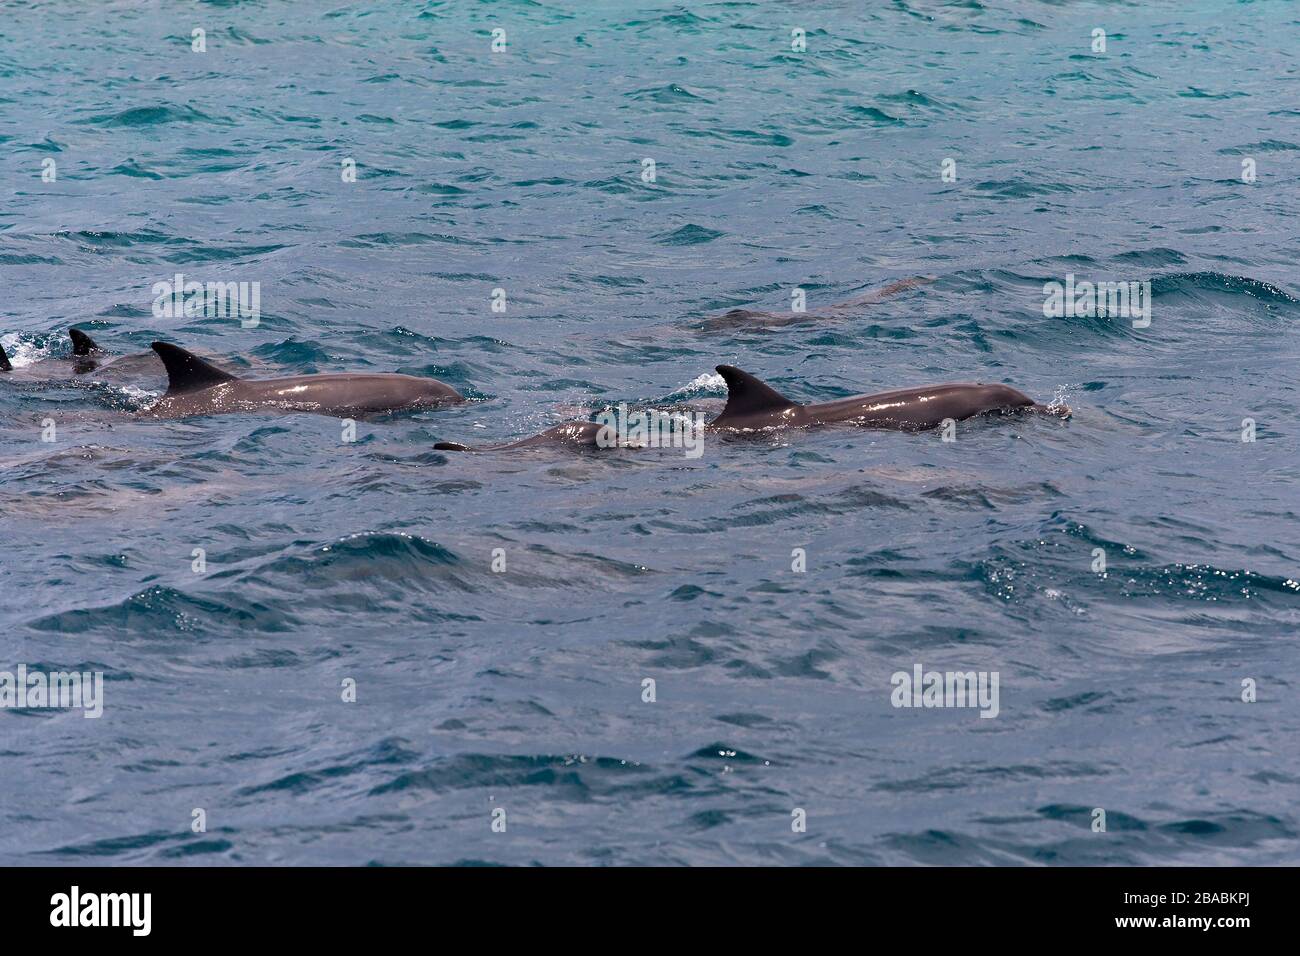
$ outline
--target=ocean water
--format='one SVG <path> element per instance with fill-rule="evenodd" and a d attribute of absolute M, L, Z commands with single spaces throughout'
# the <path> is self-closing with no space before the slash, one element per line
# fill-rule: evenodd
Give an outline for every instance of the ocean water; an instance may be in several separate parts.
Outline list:
<path fill-rule="evenodd" d="M 1300 282 L 1300 9 L 1283 2 L 478 3 L 158 3 L 6 0 L 0 25 L 0 136 L 8 198 L 0 208 L 0 340 L 19 368 L 0 382 L 0 669 L 103 671 L 103 717 L 35 706 L 0 710 L 0 852 L 24 864 L 1272 864 L 1300 862 L 1300 647 Z M 716 413 L 726 397 L 716 364 L 737 364 L 802 402 L 940 381 L 999 381 L 1073 408 L 1072 418 L 998 417 L 960 423 L 955 438 L 836 428 L 707 442 L 699 459 L 676 449 L 462 455 L 432 451 L 435 441 L 504 442 L 618 403 Z M 125 381 L 36 377 L 66 356 L 73 323 L 117 354 L 175 341 L 245 375 L 397 370 L 449 381 L 472 403 L 360 425 L 352 443 L 327 416 L 137 419 L 165 384 L 155 370 Z M 260 283 L 261 320 L 155 317 L 152 285 L 173 277 Z M 916 668 L 998 674 L 998 710 L 893 707 L 893 674 Z M 1150 326 L 1114 316 L 1044 316 L 1044 283 L 1087 280 L 1150 282 Z M 737 306 L 782 311 L 801 288 L 812 310 L 915 275 L 934 280 L 847 314 L 774 328 L 705 328 L 706 319 Z"/>

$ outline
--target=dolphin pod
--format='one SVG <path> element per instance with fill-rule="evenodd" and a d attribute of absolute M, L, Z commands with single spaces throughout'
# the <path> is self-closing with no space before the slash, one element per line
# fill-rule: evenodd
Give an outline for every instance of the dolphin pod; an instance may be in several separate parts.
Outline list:
<path fill-rule="evenodd" d="M 149 354 L 109 357 L 85 332 L 71 328 L 72 358 L 47 359 L 29 368 L 15 369 L 0 346 L 0 374 L 41 381 L 103 373 L 133 374 L 156 373 L 159 359 L 168 379 L 165 394 L 138 415 L 158 419 L 220 414 L 259 413 L 287 414 L 308 413 L 345 418 L 366 418 L 397 412 L 436 408 L 467 401 L 457 390 L 435 379 L 392 373 L 329 373 L 270 378 L 239 378 L 177 345 L 155 341 Z M 1069 408 L 1045 406 L 1006 384 L 952 383 L 899 389 L 806 405 L 792 401 L 756 377 L 729 364 L 715 367 L 729 391 L 723 411 L 704 427 L 712 431 L 733 434 L 840 424 L 877 429 L 920 431 L 983 414 L 1027 411 L 1069 417 Z M 483 452 L 542 447 L 588 448 L 617 446 L 605 433 L 609 426 L 589 421 L 570 421 L 514 442 L 474 447 L 454 442 L 436 442 L 434 450 Z M 807 313 L 787 314 L 735 309 L 713 320 L 718 328 L 744 324 L 779 326 L 806 319 Z M 836 315 L 933 280 L 921 277 L 898 281 L 857 299 L 825 307 L 817 315 Z"/>
<path fill-rule="evenodd" d="M 731 365 L 720 365 L 715 368 L 727 384 L 728 400 L 722 412 L 705 427 L 710 430 L 739 434 L 794 427 L 809 427 L 836 424 L 904 431 L 919 431 L 938 427 L 946 420 L 961 421 L 981 414 L 1026 411 L 1065 417 L 1071 413 L 1065 405 L 1055 408 L 1040 404 L 1011 386 L 1000 384 L 954 383 L 893 390 L 804 406 L 792 401 L 756 377 Z M 532 437 L 506 444 L 473 447 L 451 442 L 435 443 L 435 451 L 494 451 L 541 446 L 578 447 L 612 447 L 613 443 L 601 440 L 601 433 L 607 426 L 593 422 L 571 422 L 554 427 Z"/>

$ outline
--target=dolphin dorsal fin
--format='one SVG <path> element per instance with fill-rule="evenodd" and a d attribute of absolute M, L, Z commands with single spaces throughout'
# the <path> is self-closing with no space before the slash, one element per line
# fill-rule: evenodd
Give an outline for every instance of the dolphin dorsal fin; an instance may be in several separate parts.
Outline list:
<path fill-rule="evenodd" d="M 73 354 L 76 356 L 85 356 L 89 355 L 93 352 L 100 351 L 99 347 L 86 333 L 74 328 L 70 328 L 69 333 L 73 346 Z"/>
<path fill-rule="evenodd" d="M 3 346 L 0 346 L 0 371 L 11 371 L 12 367 L 5 350 Z"/>
<path fill-rule="evenodd" d="M 168 395 L 211 387 L 220 384 L 237 380 L 236 376 L 227 373 L 186 350 L 171 344 L 162 342 L 154 342 L 151 347 L 159 356 L 163 362 L 168 375 Z"/>
<path fill-rule="evenodd" d="M 732 366 L 720 365 L 715 369 L 724 379 L 728 388 L 728 401 L 718 420 L 730 417 L 777 412 L 798 405 L 752 375 Z"/>

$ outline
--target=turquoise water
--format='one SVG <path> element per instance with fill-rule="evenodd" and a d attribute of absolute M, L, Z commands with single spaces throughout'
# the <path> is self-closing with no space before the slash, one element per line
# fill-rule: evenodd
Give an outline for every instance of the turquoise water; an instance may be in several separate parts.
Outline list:
<path fill-rule="evenodd" d="M 104 671 L 103 718 L 33 707 L 0 712 L 1 849 L 20 863 L 951 863 L 1296 863 L 1300 495 L 1298 299 L 1300 12 L 1288 3 L 468 3 L 87 5 L 8 2 L 0 26 L 0 132 L 9 194 L 0 212 L 1 341 L 21 372 L 0 382 L 0 668 Z M 953 379 L 1006 382 L 1075 415 L 967 421 L 956 437 L 836 430 L 707 443 L 699 460 L 666 451 L 465 456 L 432 451 L 434 441 L 504 442 L 620 402 L 716 413 L 725 395 L 714 365 L 748 369 L 802 402 Z M 353 444 L 330 417 L 231 417 L 158 422 L 133 418 L 165 385 L 155 370 L 128 381 L 36 379 L 75 323 L 116 354 L 168 339 L 251 376 L 359 369 L 429 375 L 457 386 L 472 404 L 360 425 Z M 915 667 L 1000 674 L 1000 713 L 891 707 L 891 675 Z M 261 321 L 154 317 L 152 286 L 180 272 L 198 280 L 260 282 Z M 1044 317 L 1044 283 L 1087 280 L 1151 282 L 1151 326 L 1112 316 Z M 935 280 L 842 316 L 770 329 L 705 329 L 705 320 L 735 306 L 782 311 L 800 287 L 814 310 L 913 275 Z"/>

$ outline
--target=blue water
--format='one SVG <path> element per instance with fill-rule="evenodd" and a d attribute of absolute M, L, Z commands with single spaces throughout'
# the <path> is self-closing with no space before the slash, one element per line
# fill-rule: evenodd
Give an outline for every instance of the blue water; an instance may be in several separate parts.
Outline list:
<path fill-rule="evenodd" d="M 473 403 L 360 426 L 353 445 L 326 416 L 135 420 L 164 383 L 0 381 L 0 666 L 104 671 L 104 717 L 38 708 L 0 711 L 0 853 L 19 863 L 1256 864 L 1299 861 L 1300 289 L 1300 10 L 1290 3 L 643 3 L 85 3 L 9 1 L 0 20 L 0 136 L 8 195 L 0 211 L 0 341 L 23 369 L 63 356 L 72 323 L 118 354 L 166 338 L 250 375 L 367 369 L 429 375 L 456 385 Z M 963 422 L 956 438 L 840 429 L 707 443 L 699 460 L 674 451 L 460 455 L 431 451 L 434 441 L 503 442 L 619 402 L 715 412 L 723 401 L 717 363 L 738 364 L 803 402 L 944 380 L 1000 381 L 1074 409 L 1069 421 L 1032 416 Z M 151 285 L 173 276 L 261 283 L 261 322 L 153 316 Z M 998 672 L 1001 712 L 891 707 L 891 674 L 914 668 Z M 814 309 L 913 275 L 936 280 L 845 317 L 773 329 L 701 331 L 701 321 L 735 306 L 787 310 L 796 286 Z M 1151 327 L 1114 317 L 1044 318 L 1043 285 L 1066 278 L 1152 283 Z M 193 27 L 206 28 L 207 52 L 190 51 Z"/>

